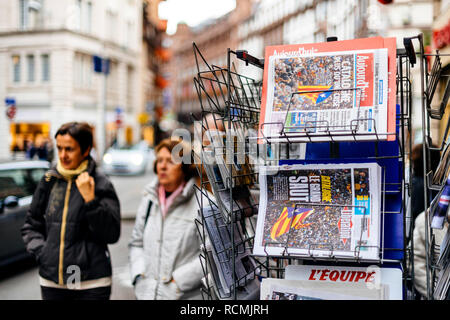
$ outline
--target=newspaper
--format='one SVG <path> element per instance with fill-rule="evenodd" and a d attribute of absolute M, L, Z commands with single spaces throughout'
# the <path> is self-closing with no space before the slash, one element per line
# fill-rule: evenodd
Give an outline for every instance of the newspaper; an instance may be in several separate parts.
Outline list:
<path fill-rule="evenodd" d="M 436 286 L 433 295 L 434 299 L 439 300 L 445 300 L 450 298 L 450 260 L 447 260 L 445 264 L 441 270 L 439 272 L 437 277 Z"/>
<path fill-rule="evenodd" d="M 376 140 L 373 135 L 361 135 L 365 133 L 387 133 L 387 49 L 353 51 L 334 53 L 325 53 L 306 55 L 298 55 L 282 54 L 270 57 L 268 64 L 269 71 L 268 78 L 268 97 L 266 106 L 265 123 L 283 123 L 283 133 L 293 136 L 293 141 L 308 141 L 313 135 L 320 135 L 315 141 L 329 141 L 328 133 L 335 135 L 335 140 L 353 140 L 352 133 L 358 134 L 357 140 Z M 275 136 L 280 130 L 280 126 L 265 126 L 265 136 Z M 386 134 L 378 136 L 378 139 L 387 139 Z"/>
<path fill-rule="evenodd" d="M 341 140 L 395 140 L 396 45 L 395 39 L 376 37 L 372 38 L 320 43 L 272 46 L 266 47 L 264 77 L 261 105 L 260 130 L 260 138 L 271 137 L 271 141 L 277 142 L 289 140 L 297 142 Z"/>
<path fill-rule="evenodd" d="M 212 206 L 201 209 L 205 224 L 212 246 L 212 253 L 214 264 L 218 270 L 217 274 L 221 284 L 221 289 L 226 294 L 230 294 L 234 288 L 246 285 L 248 281 L 252 280 L 259 271 L 249 249 L 246 245 L 242 231 L 238 223 L 234 223 L 233 237 L 235 241 L 231 242 L 231 224 L 225 224 L 222 216 L 218 210 Z M 234 247 L 234 267 L 233 264 L 233 245 Z M 233 267 L 235 273 L 235 277 L 233 281 Z"/>
<path fill-rule="evenodd" d="M 382 284 L 386 290 L 383 295 L 386 300 L 403 300 L 403 275 L 401 270 L 396 268 L 381 267 L 373 265 L 366 267 L 336 266 L 308 265 L 288 265 L 285 269 L 285 279 L 290 280 L 303 280 L 316 283 L 321 282 L 325 282 L 340 283 L 346 285 L 350 288 L 355 284 L 361 283 L 366 285 L 366 290 L 379 289 Z"/>
<path fill-rule="evenodd" d="M 205 262 L 203 269 L 204 271 L 208 271 L 208 274 L 204 276 L 204 280 L 202 283 L 207 292 L 211 292 L 214 297 L 220 297 L 227 296 L 222 286 L 222 282 L 219 276 L 219 270 L 215 263 L 215 259 L 214 259 L 212 247 L 210 242 L 207 237 L 205 240 L 205 246 L 202 245 L 202 251 L 205 253 L 204 260 L 201 259 L 202 263 Z M 208 279 L 208 282 L 205 281 Z"/>
<path fill-rule="evenodd" d="M 248 186 L 244 184 L 236 186 L 231 190 L 227 187 L 225 185 L 220 169 L 220 165 L 213 161 L 207 161 L 203 164 L 207 176 L 212 188 L 215 198 L 220 210 L 228 222 L 233 212 L 235 215 L 237 220 L 241 220 L 242 218 L 251 216 L 257 213 L 257 205 L 255 200 L 251 194 Z M 204 151 L 204 156 L 211 159 L 214 159 L 214 151 L 206 149 Z"/>
<path fill-rule="evenodd" d="M 360 283 L 355 283 L 350 287 L 341 283 L 325 282 L 316 282 L 314 283 L 303 280 L 292 280 L 282 279 L 266 278 L 262 280 L 260 296 L 262 300 L 383 300 L 386 290 L 384 285 L 382 285 L 377 289 L 368 289 L 366 284 Z"/>
<path fill-rule="evenodd" d="M 278 167 L 273 166 L 260 168 L 260 196 L 258 216 L 253 253 L 259 256 L 278 256 L 289 255 L 303 257 L 315 257 L 330 258 L 335 257 L 373 261 L 379 259 L 380 243 L 381 168 L 375 163 L 356 163 L 348 164 L 287 165 Z"/>
<path fill-rule="evenodd" d="M 436 196 L 431 203 L 430 207 L 432 214 L 431 224 L 431 228 L 436 229 L 443 229 L 446 221 L 449 210 L 450 190 L 450 176 L 446 182 L 443 188 Z"/>

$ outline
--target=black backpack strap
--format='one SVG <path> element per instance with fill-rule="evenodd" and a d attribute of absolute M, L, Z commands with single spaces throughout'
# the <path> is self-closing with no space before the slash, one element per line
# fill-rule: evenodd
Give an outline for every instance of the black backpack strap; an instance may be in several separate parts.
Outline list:
<path fill-rule="evenodd" d="M 145 220 L 144 224 L 144 228 L 145 228 L 148 218 L 150 214 L 151 208 L 153 204 L 153 203 L 150 199 L 149 202 L 147 209 Z"/>

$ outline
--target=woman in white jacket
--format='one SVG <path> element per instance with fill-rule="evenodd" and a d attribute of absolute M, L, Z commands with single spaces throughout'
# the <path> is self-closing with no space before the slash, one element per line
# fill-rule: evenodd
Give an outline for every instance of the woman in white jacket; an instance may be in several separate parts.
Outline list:
<path fill-rule="evenodd" d="M 165 139 L 156 147 L 156 158 L 154 168 L 157 178 L 144 188 L 143 196 L 137 214 L 134 228 L 129 245 L 130 270 L 137 299 L 156 300 L 201 299 L 200 289 L 203 272 L 199 257 L 200 251 L 200 240 L 195 223 L 199 208 L 194 192 L 196 169 L 193 165 L 182 163 L 176 163 L 172 156 L 172 151 L 180 142 L 175 140 Z"/>

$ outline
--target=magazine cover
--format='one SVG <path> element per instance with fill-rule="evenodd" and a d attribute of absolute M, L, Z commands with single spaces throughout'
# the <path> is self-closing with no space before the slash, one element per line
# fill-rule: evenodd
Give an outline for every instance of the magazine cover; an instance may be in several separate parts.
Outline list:
<path fill-rule="evenodd" d="M 210 164 L 214 162 L 218 165 L 223 182 L 224 181 L 227 188 L 243 185 L 253 185 L 252 169 L 248 155 L 245 154 L 244 145 L 244 139 L 242 136 L 242 130 L 232 130 L 230 135 L 223 131 L 211 131 L 207 133 L 208 138 L 212 141 L 211 146 L 206 147 L 209 149 L 208 159 L 207 159 Z"/>
<path fill-rule="evenodd" d="M 386 139 L 390 141 L 395 140 L 395 105 L 396 45 L 392 38 L 371 38 L 322 43 L 275 46 L 266 47 L 264 76 L 260 122 L 261 135 L 274 137 L 280 135 L 280 130 L 284 128 L 284 135 L 295 135 L 289 140 L 308 141 L 316 135 L 322 135 L 313 141 L 328 141 L 329 137 L 324 136 L 324 132 L 334 132 L 336 140 L 354 140 L 353 136 L 347 134 L 358 133 L 357 140 L 365 140 Z M 374 131 L 376 126 L 376 132 L 382 134 L 377 137 L 373 135 Z M 372 119 L 357 121 L 355 119 Z M 287 139 L 275 139 L 281 141 Z"/>
<path fill-rule="evenodd" d="M 253 254 L 261 256 L 269 255 L 274 256 L 288 255 L 306 257 L 335 257 L 366 260 L 379 260 L 380 246 L 381 168 L 376 163 L 289 165 L 277 167 L 260 167 L 260 199 Z"/>
<path fill-rule="evenodd" d="M 255 200 L 251 194 L 248 185 L 240 185 L 232 188 L 231 193 L 229 188 L 225 187 L 220 170 L 220 166 L 212 161 L 210 162 L 206 161 L 203 165 L 209 181 L 211 184 L 214 195 L 220 209 L 227 221 L 230 220 L 231 214 L 231 208 L 237 220 L 240 220 L 244 217 L 248 217 L 257 214 L 257 205 Z M 205 157 L 214 158 L 212 150 L 205 150 L 204 153 Z M 231 198 L 233 198 L 233 206 L 231 207 Z"/>
<path fill-rule="evenodd" d="M 339 266 L 305 265 L 288 265 L 285 269 L 285 280 L 302 280 L 316 283 L 321 282 L 326 282 L 341 283 L 351 288 L 356 283 L 366 284 L 366 290 L 379 289 L 381 285 L 385 286 L 386 290 L 383 298 L 390 300 L 403 300 L 403 275 L 401 270 L 396 268 L 381 268 L 377 266 L 361 267 Z"/>
<path fill-rule="evenodd" d="M 385 294 L 386 290 L 384 285 L 382 285 L 376 289 L 368 290 L 366 284 L 360 283 L 356 283 L 349 287 L 341 283 L 327 282 L 320 282 L 314 283 L 302 280 L 293 280 L 269 278 L 264 278 L 261 283 L 260 299 L 263 300 L 381 300 L 385 299 Z"/>

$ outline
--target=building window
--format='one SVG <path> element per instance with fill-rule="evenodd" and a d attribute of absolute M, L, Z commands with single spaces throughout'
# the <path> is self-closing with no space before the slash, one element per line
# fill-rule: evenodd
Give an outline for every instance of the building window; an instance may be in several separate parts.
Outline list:
<path fill-rule="evenodd" d="M 86 89 L 92 89 L 92 85 L 93 83 L 92 79 L 93 67 L 92 56 L 80 53 L 76 53 L 74 57 L 73 64 L 73 82 L 75 88 Z"/>
<path fill-rule="evenodd" d="M 87 14 L 86 20 L 87 18 L 86 25 L 86 29 L 89 34 L 92 30 L 92 2 L 88 2 L 87 5 Z"/>
<path fill-rule="evenodd" d="M 114 13 L 110 11 L 107 11 L 106 15 L 107 33 L 107 40 L 113 41 L 117 38 L 117 34 L 118 18 L 117 13 Z"/>
<path fill-rule="evenodd" d="M 42 0 L 19 0 L 19 26 L 20 30 L 25 30 L 30 28 L 34 28 L 42 26 L 43 22 L 42 11 Z"/>
<path fill-rule="evenodd" d="M 78 88 L 81 87 L 82 78 L 81 63 L 81 58 L 80 54 L 75 54 L 74 59 L 74 66 L 73 70 L 74 80 L 74 86 Z"/>
<path fill-rule="evenodd" d="M 35 80 L 35 60 L 34 55 L 27 55 L 27 62 L 28 76 L 27 78 L 28 82 L 34 82 Z"/>
<path fill-rule="evenodd" d="M 13 73 L 13 80 L 15 83 L 19 83 L 21 80 L 21 59 L 19 55 L 14 55 L 13 57 L 12 55 Z"/>
<path fill-rule="evenodd" d="M 93 68 L 92 61 L 91 57 L 87 55 L 84 55 L 83 58 L 84 78 L 84 83 L 85 87 L 90 88 L 91 88 L 92 84 L 92 72 Z"/>
<path fill-rule="evenodd" d="M 76 13 L 75 30 L 81 30 L 82 20 L 82 1 L 80 0 L 76 0 L 75 15 Z"/>
<path fill-rule="evenodd" d="M 134 26 L 133 22 L 129 21 L 127 23 L 126 37 L 125 41 L 125 45 L 129 48 L 131 48 L 133 43 Z"/>
<path fill-rule="evenodd" d="M 28 0 L 19 0 L 19 4 L 20 8 L 19 7 L 20 17 L 20 29 L 22 30 L 27 29 L 28 25 Z"/>
<path fill-rule="evenodd" d="M 50 81 L 50 61 L 49 56 L 48 54 L 45 54 L 41 55 L 42 76 L 42 80 L 43 82 L 47 82 Z"/>
<path fill-rule="evenodd" d="M 134 76 L 134 71 L 132 66 L 128 66 L 127 69 L 127 101 L 126 108 L 127 106 L 127 111 L 129 111 L 132 109 L 133 105 L 133 91 L 135 87 L 133 84 L 133 78 L 134 80 L 133 74 Z"/>

